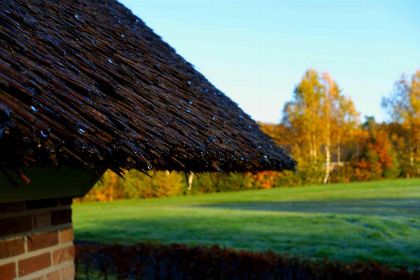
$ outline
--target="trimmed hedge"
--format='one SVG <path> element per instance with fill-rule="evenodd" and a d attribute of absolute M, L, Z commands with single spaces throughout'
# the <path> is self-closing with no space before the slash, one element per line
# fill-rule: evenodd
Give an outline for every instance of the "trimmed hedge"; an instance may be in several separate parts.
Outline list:
<path fill-rule="evenodd" d="M 77 279 L 201 279 L 284 279 L 291 280 L 338 279 L 342 280 L 351 279 L 396 279 L 420 279 L 420 271 L 411 272 L 404 268 L 395 269 L 373 262 L 346 264 L 341 262 L 300 260 L 296 258 L 287 257 L 269 252 L 259 253 L 225 249 L 215 246 L 208 247 L 202 246 L 169 245 L 139 244 L 131 246 L 113 245 L 104 245 L 88 243 L 76 243 L 76 257 Z"/>

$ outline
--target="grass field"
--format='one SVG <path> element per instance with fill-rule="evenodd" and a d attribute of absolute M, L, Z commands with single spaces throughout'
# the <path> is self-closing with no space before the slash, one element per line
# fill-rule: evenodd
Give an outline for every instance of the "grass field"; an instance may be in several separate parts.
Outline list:
<path fill-rule="evenodd" d="M 107 203 L 87 203 L 73 205 L 73 216 L 76 239 L 104 242 L 131 243 L 147 241 L 155 241 L 164 243 L 212 244 L 256 251 L 269 250 L 294 256 L 336 259 L 346 261 L 364 260 L 371 259 L 394 266 L 404 265 L 413 268 L 420 268 L 420 179 L 412 179 L 301 187 L 201 195 L 182 197 L 139 200 L 124 200 Z"/>

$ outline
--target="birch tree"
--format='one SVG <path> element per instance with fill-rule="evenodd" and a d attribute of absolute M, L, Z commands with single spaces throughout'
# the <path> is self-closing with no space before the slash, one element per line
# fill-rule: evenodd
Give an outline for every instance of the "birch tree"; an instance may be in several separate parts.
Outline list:
<path fill-rule="evenodd" d="M 322 101 L 323 107 L 321 119 L 324 125 L 322 128 L 323 142 L 325 154 L 325 175 L 323 181 L 324 184 L 329 182 L 331 169 L 332 153 L 333 146 L 336 148 L 336 162 L 338 167 L 341 160 L 341 147 L 344 141 L 350 137 L 351 137 L 351 132 L 356 128 L 358 121 L 358 114 L 353 103 L 350 98 L 348 98 L 341 94 L 341 91 L 337 84 L 327 72 L 322 75 L 322 81 L 325 86 L 325 93 L 324 98 Z"/>
<path fill-rule="evenodd" d="M 300 146 L 304 160 L 308 160 L 312 166 L 315 166 L 319 159 L 319 153 L 321 138 L 321 128 L 322 124 L 321 115 L 321 103 L 325 93 L 325 87 L 321 82 L 319 75 L 315 70 L 311 69 L 306 71 L 301 81 L 296 87 L 293 94 L 293 99 L 285 105 L 284 112 L 284 118 L 283 120 L 286 125 L 292 128 L 296 141 Z"/>
<path fill-rule="evenodd" d="M 327 73 L 320 75 L 314 70 L 310 69 L 304 75 L 301 81 L 296 87 L 294 92 L 292 101 L 288 102 L 284 109 L 284 116 L 283 123 L 290 128 L 294 135 L 296 143 L 295 148 L 301 156 L 297 158 L 304 162 L 308 161 L 313 168 L 321 168 L 319 163 L 323 162 L 324 171 L 323 182 L 327 183 L 330 177 L 333 147 L 337 149 L 337 156 L 341 162 L 341 152 L 340 148 L 347 136 L 357 124 L 358 114 L 352 101 L 348 98 L 342 95 L 338 86 L 331 76 Z"/>

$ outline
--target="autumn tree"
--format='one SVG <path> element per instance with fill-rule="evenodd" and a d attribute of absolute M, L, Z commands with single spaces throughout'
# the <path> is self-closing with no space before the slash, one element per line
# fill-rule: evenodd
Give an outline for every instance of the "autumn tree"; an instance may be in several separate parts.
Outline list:
<path fill-rule="evenodd" d="M 382 104 L 384 108 L 388 111 L 394 124 L 394 132 L 395 143 L 400 145 L 400 153 L 404 167 L 404 171 L 407 177 L 420 175 L 420 69 L 409 80 L 405 77 L 402 77 L 399 81 L 395 83 L 394 90 L 389 97 L 384 98 Z"/>
<path fill-rule="evenodd" d="M 84 200 L 89 201 L 112 201 L 115 199 L 119 199 L 123 198 L 122 178 L 111 170 L 107 170 L 102 177 L 95 185 L 91 190 L 84 198 Z"/>
<path fill-rule="evenodd" d="M 303 181 L 309 183 L 314 183 L 319 182 L 319 176 L 320 152 L 322 123 L 321 116 L 321 101 L 325 94 L 325 90 L 324 86 L 321 82 L 319 75 L 315 70 L 309 69 L 304 75 L 300 83 L 295 88 L 292 100 L 285 105 L 283 112 L 283 124 L 288 128 L 294 140 L 291 149 L 291 153 L 298 163 L 298 170 Z"/>
<path fill-rule="evenodd" d="M 390 139 L 388 125 L 386 124 L 379 124 L 376 122 L 374 117 L 366 117 L 366 120 L 360 128 L 363 133 L 358 133 L 358 137 L 357 141 L 359 142 L 361 150 L 357 157 L 353 159 L 352 163 L 353 169 L 353 179 L 359 181 L 398 177 L 400 174 L 400 167 L 394 147 Z"/>
<path fill-rule="evenodd" d="M 336 149 L 336 160 L 341 161 L 341 147 L 346 138 L 357 124 L 358 114 L 354 106 L 353 102 L 342 94 L 338 86 L 328 73 L 320 75 L 314 70 L 310 69 L 304 75 L 301 81 L 296 87 L 293 96 L 293 100 L 287 103 L 284 109 L 284 113 L 283 124 L 289 128 L 293 135 L 296 143 L 292 149 L 293 156 L 298 159 L 298 162 L 309 163 L 312 169 L 319 169 L 323 167 L 319 163 L 324 162 L 323 166 L 325 170 L 322 182 L 327 183 L 329 180 L 329 176 L 331 171 L 332 149 Z"/>
<path fill-rule="evenodd" d="M 359 113 L 356 110 L 352 100 L 341 94 L 341 91 L 336 83 L 328 73 L 324 73 L 322 76 L 322 81 L 325 87 L 325 95 L 322 101 L 322 113 L 321 118 L 324 125 L 323 130 L 323 140 L 325 155 L 325 175 L 323 181 L 325 184 L 330 180 L 331 165 L 332 149 L 334 149 L 336 153 L 336 161 L 338 165 L 341 163 L 341 148 L 344 142 L 345 142 L 350 138 L 352 133 L 357 126 Z"/>

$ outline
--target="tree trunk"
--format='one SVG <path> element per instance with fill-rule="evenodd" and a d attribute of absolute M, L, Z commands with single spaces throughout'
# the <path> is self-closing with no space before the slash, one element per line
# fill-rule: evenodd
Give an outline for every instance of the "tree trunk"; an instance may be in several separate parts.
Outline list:
<path fill-rule="evenodd" d="M 326 155 L 326 161 L 325 163 L 326 167 L 326 171 L 325 176 L 323 182 L 324 184 L 328 183 L 329 179 L 330 171 L 331 153 L 330 148 L 330 140 L 328 137 L 327 142 L 327 143 L 325 147 Z"/>
<path fill-rule="evenodd" d="M 411 146 L 410 148 L 410 166 L 413 167 L 414 165 L 414 150 Z"/>
<path fill-rule="evenodd" d="M 187 190 L 189 193 L 192 188 L 193 180 L 194 175 L 193 172 L 189 172 L 187 176 Z"/>

